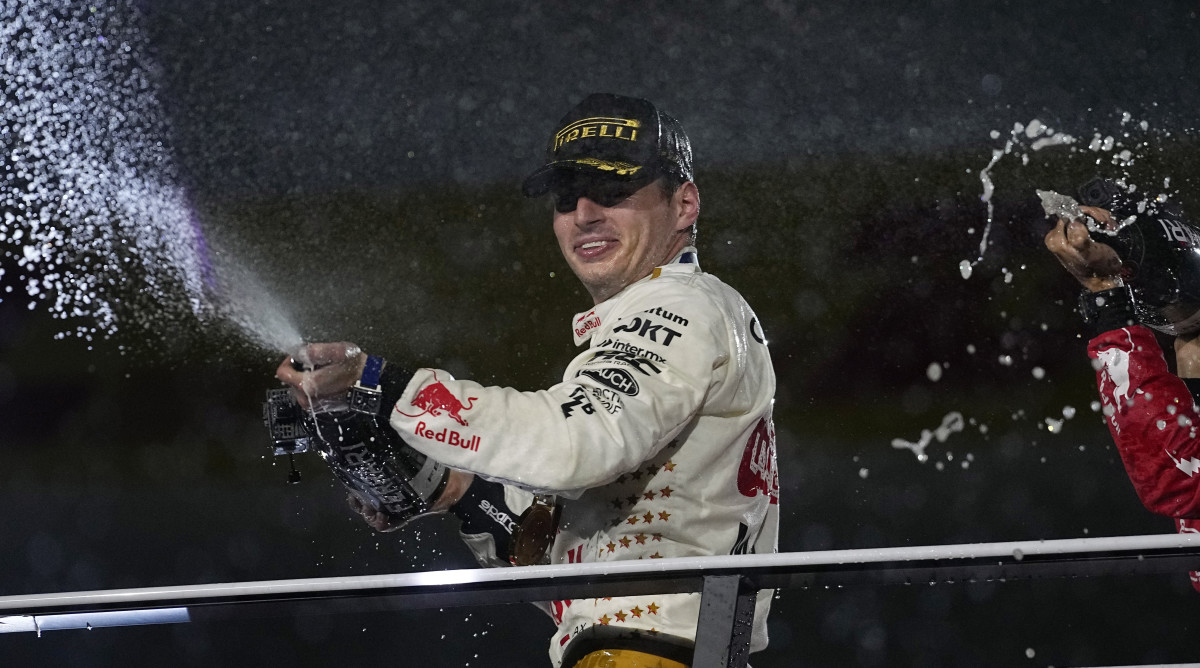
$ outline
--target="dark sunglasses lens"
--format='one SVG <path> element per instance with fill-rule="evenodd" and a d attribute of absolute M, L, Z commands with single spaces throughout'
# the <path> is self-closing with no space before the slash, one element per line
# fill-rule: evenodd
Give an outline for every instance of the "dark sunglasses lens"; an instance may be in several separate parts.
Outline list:
<path fill-rule="evenodd" d="M 562 185 L 553 192 L 553 197 L 555 210 L 560 213 L 566 213 L 576 210 L 579 197 L 585 197 L 603 207 L 612 207 L 622 202 L 646 184 L 639 182 L 631 182 L 608 179 L 579 179 Z"/>
<path fill-rule="evenodd" d="M 627 198 L 634 193 L 638 189 L 627 182 L 602 182 L 589 194 L 589 198 L 601 206 L 608 207 L 614 206 Z"/>
<path fill-rule="evenodd" d="M 580 196 L 578 193 L 574 193 L 563 191 L 557 191 L 552 194 L 555 211 L 559 213 L 568 213 L 574 211 L 577 207 L 577 202 Z"/>

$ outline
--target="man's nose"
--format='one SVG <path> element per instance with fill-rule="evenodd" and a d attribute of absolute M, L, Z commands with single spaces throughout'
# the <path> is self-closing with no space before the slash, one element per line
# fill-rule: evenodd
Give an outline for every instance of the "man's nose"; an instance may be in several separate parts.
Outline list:
<path fill-rule="evenodd" d="M 586 196 L 580 196 L 576 202 L 575 215 L 577 225 L 585 225 L 599 221 L 603 216 L 603 207 Z"/>

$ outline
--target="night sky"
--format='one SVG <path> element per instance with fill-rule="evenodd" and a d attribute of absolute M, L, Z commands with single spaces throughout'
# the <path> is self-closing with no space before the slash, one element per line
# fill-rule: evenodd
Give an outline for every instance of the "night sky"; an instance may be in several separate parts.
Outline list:
<path fill-rule="evenodd" d="M 132 164 L 182 191 L 224 287 L 205 296 L 218 302 L 252 292 L 309 338 L 353 340 L 394 360 L 449 369 L 459 376 L 531 390 L 554 383 L 572 353 L 567 319 L 589 303 L 554 247 L 546 204 L 521 200 L 518 184 L 538 163 L 556 120 L 587 92 L 606 91 L 648 97 L 681 120 L 692 136 L 703 203 L 699 243 L 702 265 L 744 293 L 764 323 L 780 379 L 776 414 L 783 495 L 782 551 L 1165 533 L 1172 522 L 1141 509 L 1099 417 L 1074 302 L 1076 287 L 1039 245 L 1046 226 L 1032 188 L 1068 191 L 1096 173 L 1126 175 L 1189 206 L 1200 201 L 1196 154 L 1200 20 L 1194 3 L 1042 2 L 614 2 L 583 7 L 525 2 L 140 2 L 100 3 L 128 33 L 142 114 L 105 115 L 109 136 L 142 141 Z M 191 313 L 152 264 L 95 283 L 120 317 L 116 330 L 87 337 L 22 288 L 47 268 L 16 263 L 22 252 L 10 234 L 1 240 L 0 307 L 0 595 L 472 567 L 451 520 L 436 519 L 396 534 L 376 535 L 353 516 L 320 460 L 299 458 L 305 482 L 286 487 L 286 466 L 270 459 L 258 408 L 281 354 L 226 317 Z M 1194 660 L 1195 596 L 1184 573 L 1150 576 L 781 592 L 771 619 L 771 644 L 754 666 L 1107 665 Z M 550 621 L 527 605 L 363 615 L 319 613 L 129 629 L 0 635 L 0 663 L 6 665 L 332 665 L 526 666 L 544 665 Z M 963 414 L 965 429 L 929 446 L 930 462 L 891 445 L 936 429 L 952 411 Z M 1022 128 L 1034 119 L 1082 142 L 1035 151 Z M 1013 136 L 1012 152 L 996 163 L 991 227 L 979 173 Z M 5 89 L 4 155 L 20 148 L 16 98 Z M 1095 134 L 1132 150 L 1133 162 L 1087 146 Z M 149 200 L 143 228 L 167 207 Z M 81 272 L 107 267 L 80 253 Z M 0 16 L 20 14 L 19 4 L 0 2 Z M 142 247 L 119 233 L 130 258 Z"/>
<path fill-rule="evenodd" d="M 583 9 L 524 2 L 457 3 L 453 9 L 414 2 L 305 3 L 247 2 L 147 3 L 152 40 L 163 69 L 164 102 L 175 125 L 181 162 L 205 190 L 242 194 L 356 186 L 409 188 L 428 183 L 511 183 L 536 166 L 551 127 L 569 106 L 590 92 L 609 91 L 648 97 L 687 123 L 701 167 L 817 160 L 844 154 L 909 154 L 985 145 L 990 133 L 1036 117 L 1065 131 L 1088 134 L 1123 110 L 1176 129 L 1192 128 L 1200 94 L 1190 80 L 1197 65 L 1195 5 L 1185 2 L 1152 3 L 1135 9 L 1120 2 L 868 2 L 601 3 Z"/>

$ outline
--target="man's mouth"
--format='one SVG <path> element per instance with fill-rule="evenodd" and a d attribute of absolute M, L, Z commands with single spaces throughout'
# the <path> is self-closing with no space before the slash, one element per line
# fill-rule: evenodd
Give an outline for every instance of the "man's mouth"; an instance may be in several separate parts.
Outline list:
<path fill-rule="evenodd" d="M 577 254 L 585 258 L 593 258 L 603 254 L 612 246 L 616 243 L 612 240 L 596 240 L 586 242 L 577 246 L 576 250 Z"/>

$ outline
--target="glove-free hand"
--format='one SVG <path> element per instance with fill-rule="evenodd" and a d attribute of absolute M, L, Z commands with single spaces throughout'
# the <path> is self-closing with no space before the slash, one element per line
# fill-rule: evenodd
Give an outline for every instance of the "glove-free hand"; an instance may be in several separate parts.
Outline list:
<path fill-rule="evenodd" d="M 1200 334 L 1193 333 L 1177 337 L 1174 341 L 1174 348 L 1176 356 L 1177 370 L 1177 375 L 1182 378 L 1200 378 Z"/>
<path fill-rule="evenodd" d="M 276 370 L 276 378 L 292 387 L 292 392 L 296 400 L 303 408 L 320 411 L 346 407 L 346 395 L 361 376 L 368 357 L 357 345 L 346 342 L 330 343 L 313 343 L 303 345 L 292 355 L 284 359 Z M 298 361 L 304 370 L 295 368 Z"/>
<path fill-rule="evenodd" d="M 1123 284 L 1120 277 L 1122 266 L 1120 258 L 1112 247 L 1091 238 L 1087 225 L 1082 221 L 1059 218 L 1055 226 L 1044 237 L 1045 246 L 1059 261 L 1068 272 L 1073 276 L 1089 291 L 1097 292 L 1118 287 Z M 1095 207 L 1081 206 L 1082 211 L 1107 229 L 1115 229 L 1116 223 L 1109 211 Z"/>
<path fill-rule="evenodd" d="M 400 528 L 406 524 L 407 520 L 400 522 L 392 522 L 391 517 L 385 512 L 376 509 L 355 492 L 349 492 L 347 499 L 348 503 L 355 512 L 361 515 L 366 523 L 378 532 L 389 532 Z"/>
<path fill-rule="evenodd" d="M 408 520 L 396 521 L 385 512 L 378 510 L 357 492 L 351 491 L 347 497 L 348 504 L 354 512 L 359 514 L 368 525 L 377 531 L 382 532 L 393 531 L 405 525 Z M 432 512 L 440 512 L 448 510 L 462 498 L 474 480 L 473 474 L 454 470 L 450 470 L 447 479 L 445 488 L 439 498 L 429 500 L 433 502 L 431 508 Z"/>

